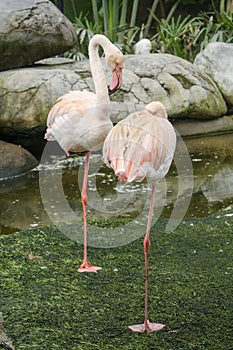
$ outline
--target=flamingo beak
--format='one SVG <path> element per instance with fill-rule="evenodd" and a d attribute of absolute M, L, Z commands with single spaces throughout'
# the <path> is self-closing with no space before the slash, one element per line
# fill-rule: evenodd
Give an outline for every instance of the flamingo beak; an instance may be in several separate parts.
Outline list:
<path fill-rule="evenodd" d="M 122 68 L 121 68 L 118 66 L 116 66 L 116 67 L 112 73 L 112 81 L 110 85 L 109 87 L 108 85 L 108 91 L 109 95 L 113 94 L 116 90 L 120 88 L 122 84 Z"/>

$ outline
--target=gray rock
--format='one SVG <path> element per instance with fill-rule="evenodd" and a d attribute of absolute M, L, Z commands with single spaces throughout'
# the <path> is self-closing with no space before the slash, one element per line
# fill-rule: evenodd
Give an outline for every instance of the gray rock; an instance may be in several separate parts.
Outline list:
<path fill-rule="evenodd" d="M 125 65 L 125 70 L 123 78 L 123 91 L 124 93 L 123 100 L 143 105 L 154 100 L 160 100 L 165 106 L 170 118 L 183 118 L 208 119 L 219 117 L 223 115 L 228 111 L 224 100 L 216 85 L 212 79 L 191 63 L 185 60 L 175 56 L 167 54 L 150 54 L 148 55 L 130 55 L 126 56 Z M 122 95 L 122 90 L 118 94 Z"/>
<path fill-rule="evenodd" d="M 233 43 L 214 42 L 208 44 L 206 48 L 197 55 L 194 61 L 194 64 L 207 74 L 214 80 L 223 96 L 230 110 L 233 111 Z"/>
<path fill-rule="evenodd" d="M 32 154 L 25 149 L 19 146 L 2 141 L 0 141 L 0 178 L 6 178 L 22 174 L 34 168 L 38 163 Z"/>
<path fill-rule="evenodd" d="M 152 48 L 152 45 L 150 40 L 148 39 L 142 39 L 136 43 L 134 47 L 135 53 L 136 54 L 149 54 Z"/>
<path fill-rule="evenodd" d="M 219 118 L 211 120 L 200 121 L 198 120 L 175 120 L 173 123 L 174 126 L 181 136 L 198 136 L 202 135 L 203 136 L 209 134 L 216 134 L 220 132 L 222 133 L 227 132 L 233 132 L 233 115 L 229 116 L 226 116 Z"/>
<path fill-rule="evenodd" d="M 88 88 L 88 86 L 78 73 L 72 70 L 61 68 L 54 69 L 38 68 L 29 69 L 11 70 L 3 72 L 0 76 L 0 114 L 1 116 L 0 121 L 1 133 L 2 135 L 14 137 L 15 135 L 26 134 L 30 137 L 36 133 L 38 133 L 45 129 L 46 125 L 47 114 L 54 103 L 57 97 L 73 89 L 79 89 Z"/>
<path fill-rule="evenodd" d="M 32 65 L 36 61 L 48 57 L 62 53 L 75 46 L 77 38 L 75 30 L 71 23 L 57 8 L 51 1 L 47 0 L 8 0 L 6 1 L 0 1 L 0 50 L 1 54 L 0 67 L 0 71 L 4 70 Z"/>

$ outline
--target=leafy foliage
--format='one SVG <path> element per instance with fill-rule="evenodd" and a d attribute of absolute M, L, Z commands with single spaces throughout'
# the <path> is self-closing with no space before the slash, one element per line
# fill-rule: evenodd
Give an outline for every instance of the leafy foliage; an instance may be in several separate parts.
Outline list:
<path fill-rule="evenodd" d="M 154 49 L 157 52 L 163 52 L 173 54 L 188 60 L 192 62 L 198 52 L 206 47 L 209 42 L 214 42 L 218 41 L 227 42 L 233 42 L 233 24 L 232 19 L 229 15 L 221 16 L 222 20 L 218 21 L 214 15 L 205 13 L 193 18 L 190 15 L 183 19 L 179 15 L 176 21 L 173 16 L 169 22 L 167 20 L 155 18 L 158 24 L 157 27 L 157 32 L 151 39 L 153 43 Z"/>
<path fill-rule="evenodd" d="M 96 34 L 101 33 L 101 28 L 99 24 L 97 23 L 93 23 L 88 20 L 86 16 L 83 16 L 83 15 L 82 11 L 79 16 L 80 17 L 76 17 L 73 24 L 76 29 L 77 37 L 79 45 L 72 50 L 68 51 L 65 55 L 69 58 L 72 58 L 78 60 L 82 60 L 87 58 L 88 52 L 88 44 L 93 35 Z"/>
<path fill-rule="evenodd" d="M 128 5 L 128 0 L 121 1 L 117 0 L 110 0 L 108 1 L 102 0 L 101 6 L 98 6 L 99 2 L 100 1 L 92 0 L 92 11 L 94 22 L 90 21 L 87 16 L 83 16 L 81 12 L 78 18 L 76 17 L 73 24 L 76 29 L 79 45 L 84 56 L 87 57 L 88 53 L 88 43 L 91 37 L 95 34 L 104 34 L 109 37 L 111 41 L 117 44 L 121 48 L 125 48 L 125 53 L 133 50 L 129 48 L 134 44 L 136 36 L 141 31 L 135 24 L 139 0 L 134 0 L 133 2 L 130 23 L 129 25 L 126 20 Z M 79 58 L 79 54 L 75 55 L 69 52 L 69 57 Z"/>
<path fill-rule="evenodd" d="M 130 1 L 126 0 L 122 1 L 117 0 L 101 1 L 92 0 L 92 16 L 94 21 L 89 20 L 88 17 L 81 14 L 75 18 L 74 25 L 77 31 L 79 46 L 76 50 L 72 50 L 67 53 L 68 57 L 72 57 L 76 59 L 82 59 L 88 57 L 88 43 L 90 39 L 94 34 L 101 33 L 105 34 L 116 44 L 121 48 L 124 54 L 134 53 L 134 46 L 137 41 L 145 37 L 150 38 L 152 45 L 152 52 L 160 52 L 169 53 L 183 58 L 192 61 L 200 50 L 204 49 L 209 42 L 221 41 L 230 43 L 233 42 L 233 6 L 232 1 L 226 0 L 220 0 L 217 7 L 216 2 L 212 2 L 212 12 L 203 12 L 194 17 L 190 15 L 183 17 L 180 15 L 174 16 L 180 4 L 184 3 L 184 0 L 166 1 L 170 7 L 169 11 L 165 12 L 165 8 L 163 2 L 155 0 L 150 10 L 146 24 L 141 22 L 140 26 L 136 25 L 139 1 L 137 0 Z M 159 3 L 163 16 L 159 18 L 155 15 Z M 130 4 L 130 17 L 127 11 Z M 192 0 L 187 2 L 191 4 L 196 2 Z"/>

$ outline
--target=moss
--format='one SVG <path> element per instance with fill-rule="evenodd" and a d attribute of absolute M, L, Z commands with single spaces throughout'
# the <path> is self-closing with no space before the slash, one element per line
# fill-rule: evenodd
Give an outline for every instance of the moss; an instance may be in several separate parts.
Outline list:
<path fill-rule="evenodd" d="M 232 314 L 233 310 L 232 275 L 233 268 L 232 257 L 232 216 L 184 221 L 173 233 L 165 234 L 165 221 L 157 222 L 151 233 L 150 268 L 149 274 L 150 282 L 150 298 L 149 311 L 151 321 L 165 323 L 166 327 L 160 332 L 149 334 L 137 334 L 130 331 L 128 325 L 143 322 L 143 312 L 144 271 L 143 266 L 143 237 L 127 245 L 111 249 L 88 248 L 90 261 L 103 267 L 97 274 L 79 274 L 76 270 L 82 259 L 82 246 L 70 240 L 52 227 L 21 232 L 0 237 L 1 252 L 0 257 L 1 276 L 0 287 L 1 309 L 3 313 L 4 325 L 17 350 L 23 349 L 100 350 L 112 349 L 135 350 L 155 349 L 160 350 L 186 350 L 190 349 L 229 350 L 233 348 L 233 329 Z"/>
<path fill-rule="evenodd" d="M 108 219 L 110 218 L 104 218 L 98 217 L 100 218 L 94 217 L 87 217 L 87 220 L 88 224 L 97 226 L 98 227 L 109 228 L 114 228 L 122 225 L 126 225 L 126 224 L 131 222 L 133 218 L 129 218 L 119 217 Z"/>

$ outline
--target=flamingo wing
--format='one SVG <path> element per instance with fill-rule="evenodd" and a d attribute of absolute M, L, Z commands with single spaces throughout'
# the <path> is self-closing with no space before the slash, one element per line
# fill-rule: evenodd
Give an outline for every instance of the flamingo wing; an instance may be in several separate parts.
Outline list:
<path fill-rule="evenodd" d="M 84 121 L 84 117 L 86 117 L 87 113 L 93 109 L 96 105 L 96 95 L 91 92 L 83 90 L 84 91 L 72 91 L 57 99 L 55 104 L 50 111 L 47 120 L 47 128 L 46 132 L 45 137 L 48 141 L 56 140 L 60 145 L 66 152 L 73 150 L 82 152 L 87 149 L 81 145 L 82 141 L 80 135 L 85 134 L 85 129 L 87 125 L 86 121 Z M 80 143 L 80 146 L 76 145 Z"/>
<path fill-rule="evenodd" d="M 109 133 L 105 141 L 103 149 L 103 154 L 105 162 L 113 168 L 116 174 L 121 174 L 122 179 L 129 182 L 134 181 L 142 181 L 146 176 L 151 182 L 156 182 L 166 175 L 171 163 L 174 152 L 175 142 L 176 136 L 173 127 L 167 119 L 154 116 L 146 110 L 138 112 L 134 112 L 125 119 L 118 123 Z"/>
<path fill-rule="evenodd" d="M 47 122 L 47 128 L 51 128 L 56 119 L 57 118 L 61 117 L 61 116 L 70 114 L 70 115 L 74 114 L 77 116 L 81 115 L 83 111 L 87 110 L 87 109 L 96 104 L 96 96 L 94 93 L 84 90 L 80 91 L 71 91 L 68 93 L 62 96 L 57 99 L 55 104 L 50 111 L 48 115 Z"/>

